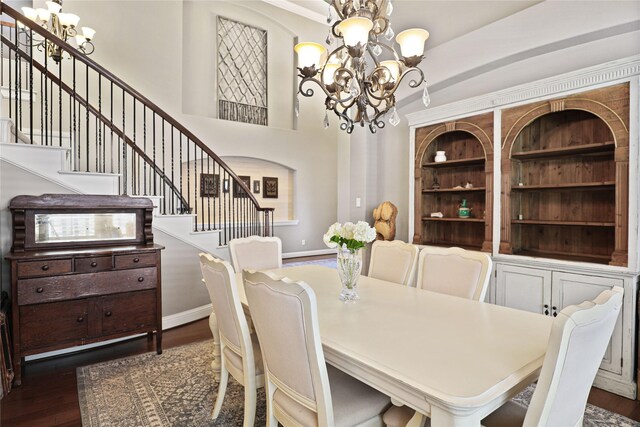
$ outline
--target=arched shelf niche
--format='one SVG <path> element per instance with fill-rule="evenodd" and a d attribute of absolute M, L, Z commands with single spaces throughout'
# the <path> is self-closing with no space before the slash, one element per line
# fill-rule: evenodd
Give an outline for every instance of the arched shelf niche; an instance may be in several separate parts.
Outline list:
<path fill-rule="evenodd" d="M 620 85 L 563 98 L 515 108 L 503 112 L 502 184 L 501 253 L 606 264 L 623 265 L 627 264 L 628 200 L 628 127 L 623 117 L 628 117 L 628 107 L 623 107 L 619 100 L 628 97 L 628 85 Z"/>
<path fill-rule="evenodd" d="M 493 114 L 489 113 L 416 129 L 415 178 L 415 228 L 414 243 L 439 246 L 456 246 L 474 250 L 492 251 L 492 201 L 493 145 L 491 137 L 493 133 Z M 460 217 L 457 210 L 464 199 L 471 212 L 470 217 Z M 435 162 L 436 151 L 445 151 L 446 161 Z M 431 215 L 440 212 L 442 217 Z"/>

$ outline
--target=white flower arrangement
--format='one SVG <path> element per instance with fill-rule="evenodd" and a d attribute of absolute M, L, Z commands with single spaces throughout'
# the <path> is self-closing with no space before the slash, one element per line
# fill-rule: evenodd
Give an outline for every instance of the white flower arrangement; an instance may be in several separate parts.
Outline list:
<path fill-rule="evenodd" d="M 347 249 L 353 252 L 363 247 L 368 243 L 376 239 L 376 230 L 364 221 L 360 221 L 355 224 L 348 222 L 341 224 L 336 222 L 329 227 L 323 238 L 324 243 L 330 248 L 335 248 L 339 247 L 343 249 Z"/>

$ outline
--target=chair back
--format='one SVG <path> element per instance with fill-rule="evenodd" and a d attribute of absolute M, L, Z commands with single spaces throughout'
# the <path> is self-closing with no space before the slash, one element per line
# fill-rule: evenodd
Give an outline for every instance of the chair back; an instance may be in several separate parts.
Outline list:
<path fill-rule="evenodd" d="M 224 346 L 228 347 L 237 354 L 244 357 L 248 353 L 253 354 L 248 325 L 241 304 L 233 270 L 227 261 L 215 258 L 208 253 L 200 253 L 200 260 L 201 269 L 216 317 L 221 340 Z"/>
<path fill-rule="evenodd" d="M 369 272 L 368 276 L 374 278 L 404 285 L 413 285 L 419 250 L 417 246 L 399 240 L 389 241 L 377 240 L 372 244 Z"/>
<path fill-rule="evenodd" d="M 277 276 L 269 272 L 258 272 L 244 270 L 243 275 L 246 294 L 255 328 L 261 345 L 268 387 L 272 385 L 278 390 L 297 403 L 317 413 L 319 426 L 333 425 L 333 411 L 328 378 L 319 332 L 316 297 L 312 289 L 305 282 L 297 282 Z"/>
<path fill-rule="evenodd" d="M 486 254 L 481 252 L 465 250 L 457 247 L 445 248 L 426 246 L 420 250 L 418 265 L 417 287 L 432 291 L 484 302 L 492 269 L 492 259 Z"/>
<path fill-rule="evenodd" d="M 565 307 L 554 320 L 541 374 L 524 421 L 524 426 L 538 426 L 542 425 L 557 426 L 581 426 L 589 392 L 611 337 L 622 306 L 623 290 L 620 286 L 603 292 L 595 300 L 576 305 Z"/>
<path fill-rule="evenodd" d="M 277 237 L 250 236 L 245 238 L 232 239 L 229 243 L 229 249 L 234 270 L 240 273 L 243 269 L 258 270 L 274 269 L 282 267 L 282 247 L 281 240 Z"/>

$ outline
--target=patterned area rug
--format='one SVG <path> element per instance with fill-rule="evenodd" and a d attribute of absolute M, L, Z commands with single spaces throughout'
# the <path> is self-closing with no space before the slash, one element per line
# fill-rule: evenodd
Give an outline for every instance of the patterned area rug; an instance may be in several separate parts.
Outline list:
<path fill-rule="evenodd" d="M 306 265 L 317 265 L 331 268 L 336 269 L 337 267 L 337 259 L 334 255 L 334 258 L 317 260 L 307 261 L 302 261 L 287 263 L 283 263 L 283 268 L 287 268 L 292 267 Z"/>
<path fill-rule="evenodd" d="M 243 388 L 231 378 L 219 418 L 214 422 L 210 418 L 217 387 L 213 382 L 211 370 L 212 350 L 212 339 L 166 350 L 160 355 L 149 353 L 79 368 L 77 372 L 79 397 L 83 427 L 157 427 L 174 426 L 178 427 L 223 426 L 242 426 L 243 408 L 244 397 Z M 637 422 L 589 404 L 585 412 L 584 426 L 640 426 Z M 263 390 L 258 391 L 258 404 L 255 426 L 265 426 L 265 398 Z M 535 387 L 531 386 L 514 398 L 517 403 L 527 407 Z"/>

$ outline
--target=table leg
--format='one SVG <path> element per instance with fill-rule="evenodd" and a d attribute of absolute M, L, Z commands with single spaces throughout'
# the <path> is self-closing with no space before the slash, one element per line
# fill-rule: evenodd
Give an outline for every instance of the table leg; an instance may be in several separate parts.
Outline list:
<path fill-rule="evenodd" d="M 431 426 L 434 427 L 477 427 L 481 426 L 481 418 L 476 414 L 460 414 L 456 415 L 435 406 L 432 406 L 431 411 Z"/>
<path fill-rule="evenodd" d="M 212 367 L 214 380 L 216 381 L 220 381 L 221 363 L 220 343 L 220 339 L 216 316 L 214 312 L 212 312 L 209 318 L 209 323 L 212 334 L 214 339 Z"/>

